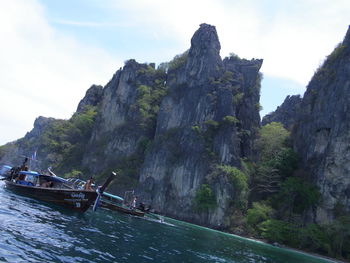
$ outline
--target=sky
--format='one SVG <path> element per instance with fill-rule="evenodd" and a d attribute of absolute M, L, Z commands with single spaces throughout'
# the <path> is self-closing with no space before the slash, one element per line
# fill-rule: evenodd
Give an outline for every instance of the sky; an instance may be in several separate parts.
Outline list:
<path fill-rule="evenodd" d="M 221 57 L 227 56 L 232 52 L 245 59 L 260 58 L 265 59 L 261 71 L 264 76 L 261 93 L 262 116 L 276 109 L 284 100 L 287 95 L 303 94 L 308 83 L 316 69 L 321 65 L 325 58 L 344 37 L 349 24 L 350 0 L 235 0 L 178 0 L 174 1 L 164 0 L 0 0 L 0 128 L 0 145 L 20 138 L 32 129 L 35 119 L 39 116 L 67 119 L 71 117 L 86 91 L 92 84 L 105 85 L 126 60 L 133 58 L 140 62 L 159 63 L 171 60 L 174 56 L 183 52 L 190 47 L 190 39 L 201 23 L 208 23 L 216 26 L 221 45 Z"/>

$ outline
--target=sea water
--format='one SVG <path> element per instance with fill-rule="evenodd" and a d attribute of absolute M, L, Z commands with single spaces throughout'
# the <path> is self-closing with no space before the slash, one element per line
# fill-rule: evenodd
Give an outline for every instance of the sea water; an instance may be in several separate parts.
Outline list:
<path fill-rule="evenodd" d="M 241 263 L 245 262 L 276 263 L 324 263 L 332 261 L 250 240 L 167 218 L 141 218 L 101 209 L 96 212 L 89 210 L 84 214 L 80 214 L 25 197 L 17 195 L 5 189 L 4 183 L 0 181 L 0 262 L 133 262 L 215 262 L 226 263 L 230 262 Z"/>

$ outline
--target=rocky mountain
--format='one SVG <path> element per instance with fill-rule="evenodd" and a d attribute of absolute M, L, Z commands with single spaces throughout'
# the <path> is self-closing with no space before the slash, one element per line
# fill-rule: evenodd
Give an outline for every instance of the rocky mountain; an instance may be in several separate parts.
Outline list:
<path fill-rule="evenodd" d="M 122 195 L 125 190 L 137 189 L 139 199 L 148 203 L 159 212 L 178 218 L 210 226 L 224 228 L 230 226 L 229 217 L 233 214 L 232 200 L 240 194 L 247 194 L 236 187 L 228 175 L 222 172 L 224 167 L 235 167 L 238 171 L 243 170 L 242 163 L 255 158 L 254 141 L 260 124 L 259 109 L 261 60 L 255 59 L 251 60 L 241 59 L 235 55 L 222 59 L 220 55 L 220 44 L 215 27 L 207 24 L 202 24 L 192 37 L 190 49 L 167 63 L 162 63 L 157 69 L 154 64 L 141 64 L 132 59 L 127 61 L 124 66 L 117 71 L 105 87 L 93 85 L 79 104 L 76 113 L 68 120 L 57 120 L 40 117 L 35 121 L 34 129 L 23 138 L 12 144 L 0 148 L 1 161 L 8 161 L 19 153 L 28 155 L 36 150 L 43 166 L 52 165 L 58 173 L 68 176 L 85 176 L 94 175 L 99 181 L 112 170 L 119 170 L 119 177 L 109 189 Z M 215 202 L 215 208 L 208 208 L 201 195 L 206 188 Z M 248 181 L 247 176 L 243 175 L 243 180 Z"/>
<path fill-rule="evenodd" d="M 268 114 L 263 117 L 262 121 L 262 125 L 265 125 L 272 122 L 279 122 L 283 124 L 286 129 L 291 130 L 293 129 L 293 125 L 294 125 L 299 115 L 298 116 L 300 106 L 302 99 L 299 95 L 295 95 L 291 96 L 287 96 L 283 103 L 279 106 L 277 108 L 275 111 Z"/>
<path fill-rule="evenodd" d="M 240 168 L 242 158 L 253 158 L 252 146 L 260 120 L 258 107 L 260 88 L 259 70 L 263 60 L 242 60 L 236 57 L 232 57 L 222 60 L 219 54 L 220 50 L 220 45 L 215 27 L 203 23 L 192 38 L 189 53 L 185 54 L 182 63 L 174 68 L 169 68 L 167 82 L 168 93 L 162 101 L 157 119 L 156 131 L 153 145 L 146 155 L 141 171 L 140 185 L 145 195 L 154 208 L 176 218 L 199 222 L 213 226 L 220 226 L 225 224 L 224 218 L 228 216 L 230 201 L 235 195 L 235 189 L 228 182 L 228 178 L 224 177 L 213 178 L 209 175 L 214 173 L 217 164 L 230 165 Z M 214 212 L 198 214 L 193 212 L 194 202 L 197 191 L 204 184 L 210 184 L 217 198 L 218 205 Z"/>
<path fill-rule="evenodd" d="M 18 165 L 19 159 L 20 161 L 22 157 L 27 156 L 31 157 L 31 156 L 44 139 L 43 136 L 47 131 L 59 123 L 65 122 L 64 120 L 42 117 L 44 116 L 39 116 L 34 122 L 34 128 L 29 132 L 22 138 L 14 142 L 9 143 L 5 145 L 0 147 L 0 153 L 1 163 L 5 163 L 9 164 L 13 166 Z M 45 152 L 49 155 L 45 159 L 41 165 L 44 167 L 48 167 L 51 160 L 49 153 Z M 39 166 L 35 163 L 32 165 L 37 167 Z"/>
<path fill-rule="evenodd" d="M 84 97 L 80 102 L 78 105 L 77 110 L 77 112 L 82 112 L 86 106 L 98 106 L 102 98 L 103 92 L 103 87 L 99 85 L 92 85 L 87 91 Z"/>
<path fill-rule="evenodd" d="M 33 161 L 32 166 L 37 170 L 52 166 L 57 173 L 67 177 L 87 177 L 92 175 L 100 183 L 113 170 L 118 172 L 118 177 L 109 188 L 110 192 L 123 195 L 124 191 L 134 189 L 139 199 L 160 213 L 179 219 L 240 234 L 247 234 L 299 248 L 305 248 L 339 258 L 350 258 L 350 189 L 349 164 L 350 114 L 350 28 L 344 39 L 328 57 L 312 78 L 303 97 L 289 95 L 276 111 L 265 116 L 260 127 L 259 104 L 262 59 L 245 60 L 233 54 L 223 60 L 220 56 L 220 43 L 215 27 L 202 23 L 193 36 L 189 50 L 156 67 L 154 63 L 139 63 L 132 59 L 128 60 L 104 87 L 92 85 L 78 105 L 76 113 L 68 120 L 39 117 L 35 120 L 33 129 L 23 138 L 0 147 L 0 162 L 14 165 L 18 164 L 19 157 L 37 152 L 38 161 Z"/>
<path fill-rule="evenodd" d="M 183 54 L 176 56 L 173 61 L 156 69 L 154 65 L 140 64 L 132 60 L 128 61 L 123 69 L 119 70 L 104 89 L 100 109 L 89 144 L 91 149 L 84 157 L 83 164 L 95 172 L 102 172 L 111 168 L 122 169 L 122 180 L 115 182 L 116 191 L 119 185 L 138 186 L 140 197 L 157 210 L 174 217 L 216 226 L 221 225 L 228 209 L 230 197 L 234 190 L 229 187 L 225 178 L 213 182 L 213 190 L 220 201 L 216 212 L 206 213 L 206 217 L 193 214 L 194 198 L 201 185 L 209 182 L 208 178 L 217 164 L 226 164 L 240 167 L 241 158 L 251 158 L 253 141 L 259 124 L 259 104 L 260 81 L 258 72 L 262 64 L 261 60 L 243 60 L 233 56 L 222 60 L 219 54 L 220 44 L 215 27 L 203 23 L 191 39 L 191 48 Z"/>
<path fill-rule="evenodd" d="M 134 60 L 128 60 L 124 67 L 117 71 L 109 83 L 104 87 L 99 104 L 98 111 L 90 139 L 87 145 L 87 149 L 82 160 L 82 166 L 88 168 L 88 173 L 98 174 L 102 177 L 114 170 L 120 170 L 120 175 L 112 186 L 117 191 L 121 194 L 127 188 L 134 188 L 137 186 L 141 167 L 147 147 L 152 141 L 154 136 L 156 124 L 156 120 L 161 100 L 166 93 L 166 73 L 164 68 L 156 69 L 154 64 L 142 64 L 138 63 Z"/>
<path fill-rule="evenodd" d="M 350 177 L 348 176 L 350 167 L 349 142 L 350 112 L 349 108 L 350 102 L 350 28 L 344 39 L 326 59 L 316 72 L 311 80 L 303 97 L 297 96 L 288 96 L 282 105 L 273 112 L 264 117 L 262 123 L 264 125 L 273 121 L 282 123 L 287 128 L 292 131 L 292 138 L 294 142 L 294 147 L 300 156 L 303 168 L 311 175 L 311 179 L 319 188 L 323 199 L 314 212 L 312 217 L 319 223 L 329 222 L 335 219 L 336 210 L 350 211 Z"/>
<path fill-rule="evenodd" d="M 349 107 L 350 103 L 350 28 L 344 39 L 327 58 L 324 63 L 317 71 L 308 85 L 307 90 L 300 105 L 299 117 L 294 130 L 293 137 L 296 149 L 300 155 L 304 166 L 312 175 L 313 179 L 319 187 L 322 195 L 322 202 L 315 213 L 316 222 L 324 222 L 331 221 L 334 216 L 334 210 L 340 206 L 345 210 L 349 211 L 350 207 L 350 155 L 349 146 L 350 136 L 349 132 L 350 124 L 350 111 Z"/>

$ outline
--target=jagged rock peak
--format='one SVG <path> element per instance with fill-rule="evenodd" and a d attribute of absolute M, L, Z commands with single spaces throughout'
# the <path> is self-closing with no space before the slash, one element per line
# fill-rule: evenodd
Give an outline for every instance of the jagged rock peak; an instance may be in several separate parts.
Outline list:
<path fill-rule="evenodd" d="M 195 32 L 191 40 L 191 47 L 189 51 L 186 67 L 186 71 L 187 79 L 197 80 L 197 85 L 201 83 L 206 81 L 209 77 L 218 74 L 220 68 L 222 68 L 222 61 L 220 55 L 220 51 L 221 47 L 215 26 L 213 26 L 206 24 L 201 24 L 199 29 Z"/>
<path fill-rule="evenodd" d="M 141 66 L 139 65 L 143 65 L 139 63 L 134 59 L 130 59 L 126 61 L 123 69 L 125 70 L 129 69 L 133 70 L 131 69 L 135 69 L 137 68 Z"/>
<path fill-rule="evenodd" d="M 53 121 L 57 119 L 55 119 L 50 117 L 46 117 L 40 116 L 36 118 L 34 122 L 34 128 L 38 128 L 38 129 L 42 128 L 42 127 L 47 125 L 48 123 Z"/>
<path fill-rule="evenodd" d="M 58 121 L 60 120 L 53 118 L 40 116 L 36 118 L 34 122 L 34 129 L 33 127 L 32 131 L 28 132 L 25 137 L 36 137 L 40 136 L 43 130 L 49 125 L 53 122 Z"/>
<path fill-rule="evenodd" d="M 101 101 L 103 93 L 103 87 L 99 85 L 92 85 L 86 92 L 85 96 L 84 97 L 79 103 L 77 108 L 77 112 L 81 112 L 84 110 L 85 106 L 97 106 L 100 101 Z"/>
<path fill-rule="evenodd" d="M 349 47 L 350 47 L 350 26 L 349 24 L 347 32 L 344 39 L 343 44 Z"/>
<path fill-rule="evenodd" d="M 195 32 L 191 40 L 191 50 L 193 51 L 197 50 L 202 52 L 200 53 L 205 53 L 209 52 L 215 54 L 215 55 L 219 55 L 219 54 L 221 47 L 217 33 L 215 26 L 203 23 L 204 24 L 201 24 L 199 29 Z"/>

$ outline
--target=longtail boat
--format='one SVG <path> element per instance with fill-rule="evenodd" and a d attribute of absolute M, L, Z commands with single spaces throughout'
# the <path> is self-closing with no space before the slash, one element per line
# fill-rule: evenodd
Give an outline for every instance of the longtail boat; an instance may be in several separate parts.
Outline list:
<path fill-rule="evenodd" d="M 103 185 L 95 190 L 91 188 L 88 189 L 78 188 L 65 179 L 57 176 L 47 175 L 41 174 L 35 171 L 29 171 L 25 169 L 26 167 L 27 158 L 21 167 L 17 167 L 3 166 L 0 170 L 0 174 L 5 182 L 6 188 L 16 193 L 37 199 L 43 201 L 60 205 L 75 211 L 84 212 L 93 204 L 98 202 L 99 198 L 106 188 L 117 174 L 112 173 Z"/>
<path fill-rule="evenodd" d="M 101 207 L 120 212 L 132 215 L 137 216 L 143 217 L 145 214 L 144 212 L 130 205 L 125 204 L 124 199 L 118 196 L 114 195 L 104 192 L 102 195 L 101 203 Z"/>

